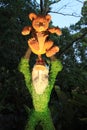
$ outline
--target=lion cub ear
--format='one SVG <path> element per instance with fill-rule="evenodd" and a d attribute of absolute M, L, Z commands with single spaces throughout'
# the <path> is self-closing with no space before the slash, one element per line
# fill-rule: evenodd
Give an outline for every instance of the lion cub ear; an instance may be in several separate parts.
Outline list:
<path fill-rule="evenodd" d="M 48 22 L 50 22 L 51 18 L 51 17 L 48 13 L 45 17 Z"/>
<path fill-rule="evenodd" d="M 32 20 L 37 18 L 37 15 L 34 13 L 30 13 L 29 16 L 30 20 L 32 21 Z"/>

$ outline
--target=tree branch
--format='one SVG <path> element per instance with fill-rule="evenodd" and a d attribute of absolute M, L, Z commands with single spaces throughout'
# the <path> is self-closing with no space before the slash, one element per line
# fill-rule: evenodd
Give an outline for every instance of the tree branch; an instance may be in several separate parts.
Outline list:
<path fill-rule="evenodd" d="M 49 6 L 53 4 L 57 3 L 62 0 L 55 0 L 50 2 L 49 1 Z"/>
<path fill-rule="evenodd" d="M 80 0 L 75 0 L 83 4 L 83 3 L 85 3 Z"/>
<path fill-rule="evenodd" d="M 78 41 L 83 38 L 87 35 L 87 32 L 84 32 L 83 34 L 73 40 L 69 45 L 64 48 L 66 49 L 60 50 L 60 51 L 58 55 L 59 56 L 60 56 L 67 52 L 69 49 L 73 44 L 73 43 Z"/>
<path fill-rule="evenodd" d="M 54 13 L 59 14 L 64 16 L 68 16 L 81 17 L 81 15 L 76 13 L 77 12 L 72 10 L 72 8 L 73 10 L 73 5 L 70 1 L 64 4 L 64 2 L 60 7 L 60 8 L 53 10 L 48 11 L 51 13 Z M 70 11 L 69 13 L 68 13 L 63 10 L 67 10 L 68 6 L 70 9 L 71 10 L 73 11 L 72 12 Z M 71 13 L 70 14 L 70 12 L 71 12 Z"/>
<path fill-rule="evenodd" d="M 52 1 L 44 0 L 40 0 L 40 6 L 41 12 L 42 14 L 46 14 L 51 11 L 49 10 L 51 9 L 50 6 L 54 4 L 59 2 L 61 0 L 50 0 Z"/>
<path fill-rule="evenodd" d="M 58 12 L 66 7 L 68 7 L 66 6 L 70 3 L 69 2 L 67 3 L 58 9 L 57 12 Z"/>
<path fill-rule="evenodd" d="M 72 16 L 77 17 L 81 17 L 81 16 L 73 13 L 71 14 L 63 13 L 55 11 L 50 11 L 50 13 L 54 13 L 63 15 L 64 16 Z"/>
<path fill-rule="evenodd" d="M 40 5 L 41 13 L 43 13 L 43 12 L 44 0 L 40 0 Z"/>

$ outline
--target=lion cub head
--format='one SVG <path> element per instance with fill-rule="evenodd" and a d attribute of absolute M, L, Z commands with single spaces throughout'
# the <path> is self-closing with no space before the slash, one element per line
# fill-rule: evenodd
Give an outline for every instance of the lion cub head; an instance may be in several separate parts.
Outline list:
<path fill-rule="evenodd" d="M 48 14 L 45 16 L 37 15 L 33 13 L 31 13 L 30 12 L 29 17 L 32 22 L 32 27 L 37 31 L 35 32 L 39 32 L 46 31 L 48 29 L 51 18 L 52 17 Z"/>

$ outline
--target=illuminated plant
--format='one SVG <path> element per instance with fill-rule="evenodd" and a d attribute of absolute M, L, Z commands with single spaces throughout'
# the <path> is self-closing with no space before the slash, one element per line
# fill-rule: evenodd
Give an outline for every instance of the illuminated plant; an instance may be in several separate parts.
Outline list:
<path fill-rule="evenodd" d="M 41 16 L 33 13 L 29 14 L 29 17 L 32 21 L 32 25 L 31 27 L 27 26 L 22 30 L 22 34 L 25 35 L 32 33 L 33 35 L 33 37 L 28 40 L 28 43 L 29 47 L 26 53 L 22 59 L 21 57 L 21 60 L 19 64 L 19 71 L 24 75 L 26 86 L 28 89 L 31 95 L 34 108 L 31 110 L 25 130 L 35 130 L 38 124 L 44 130 L 55 130 L 51 116 L 50 110 L 48 105 L 50 98 L 51 92 L 53 88 L 57 74 L 62 70 L 62 66 L 60 61 L 54 58 L 54 60 L 49 63 L 51 64 L 47 66 L 45 60 L 42 59 L 41 55 L 46 53 L 46 56 L 49 57 L 53 56 L 55 53 L 59 51 L 59 47 L 55 46 L 53 46 L 53 41 L 49 40 L 47 40 L 47 38 L 49 34 L 49 32 L 51 33 L 55 33 L 59 35 L 61 35 L 61 30 L 58 28 L 49 28 L 49 24 L 51 17 L 50 15 Z M 38 59 L 37 59 L 35 64 L 32 69 L 32 72 L 30 72 L 30 67 L 29 62 L 31 51 L 35 54 L 38 55 Z M 52 67 L 49 67 L 50 66 Z"/>
<path fill-rule="evenodd" d="M 62 34 L 61 30 L 57 27 L 49 28 L 49 24 L 51 19 L 51 16 L 49 14 L 45 15 L 36 15 L 35 13 L 31 13 L 30 12 L 29 17 L 32 22 L 32 26 L 25 26 L 22 31 L 22 35 L 27 35 L 31 33 L 32 34 L 32 38 L 28 40 L 28 44 L 31 49 L 33 53 L 37 54 L 39 57 L 40 58 L 41 58 L 41 54 L 45 54 L 46 52 L 46 56 L 49 57 L 50 57 L 59 51 L 59 47 L 57 46 L 53 46 L 53 41 L 49 40 L 48 41 L 48 37 L 49 33 L 54 33 L 60 36 Z"/>

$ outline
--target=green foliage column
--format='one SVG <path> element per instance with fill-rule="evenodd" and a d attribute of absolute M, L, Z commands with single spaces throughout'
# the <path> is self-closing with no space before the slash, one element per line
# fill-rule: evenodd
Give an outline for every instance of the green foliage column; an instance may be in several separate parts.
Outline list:
<path fill-rule="evenodd" d="M 41 127 L 42 125 L 43 130 L 55 130 L 55 128 L 54 128 L 51 116 L 50 111 L 48 107 L 49 99 L 50 101 L 50 96 L 52 89 L 54 85 L 55 79 L 59 71 L 61 71 L 62 67 L 61 62 L 58 60 L 51 61 L 51 68 L 49 74 L 49 83 L 45 90 L 42 94 L 37 94 L 32 84 L 32 79 L 29 67 L 29 63 L 28 59 L 24 58 L 22 58 L 19 65 L 19 71 L 23 73 L 25 80 L 26 85 L 31 95 L 33 103 L 34 109 L 32 110 L 29 118 L 28 121 L 26 128 L 26 130 L 35 130 L 36 126 L 39 124 Z"/>
<path fill-rule="evenodd" d="M 49 108 L 48 109 L 42 112 L 40 112 L 33 110 L 32 109 L 31 114 L 29 118 L 28 122 L 26 126 L 26 130 L 35 130 L 35 129 L 38 124 L 43 127 L 43 130 L 50 130 L 48 129 L 53 130 L 55 130 L 52 120 L 51 115 Z"/>

